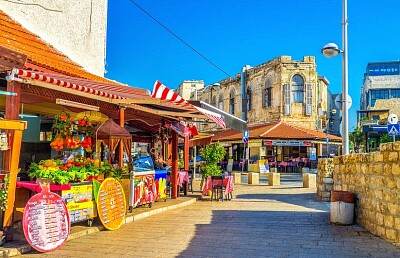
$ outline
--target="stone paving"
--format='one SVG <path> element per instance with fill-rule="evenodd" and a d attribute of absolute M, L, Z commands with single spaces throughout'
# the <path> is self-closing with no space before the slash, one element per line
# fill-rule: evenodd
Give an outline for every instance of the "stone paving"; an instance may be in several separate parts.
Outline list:
<path fill-rule="evenodd" d="M 236 185 L 234 199 L 230 201 L 219 202 L 215 201 L 211 202 L 207 199 L 201 199 L 191 205 L 157 214 L 134 222 L 126 224 L 116 231 L 103 231 L 68 241 L 61 249 L 51 253 L 44 254 L 34 253 L 23 255 L 25 257 L 49 256 L 56 257 L 216 257 L 400 257 L 400 249 L 393 245 L 379 238 L 372 235 L 358 226 L 346 226 L 330 225 L 329 220 L 329 209 L 328 205 L 317 200 L 315 196 L 316 189 L 303 189 L 300 176 L 282 176 L 282 185 L 272 187 L 265 185 Z"/>

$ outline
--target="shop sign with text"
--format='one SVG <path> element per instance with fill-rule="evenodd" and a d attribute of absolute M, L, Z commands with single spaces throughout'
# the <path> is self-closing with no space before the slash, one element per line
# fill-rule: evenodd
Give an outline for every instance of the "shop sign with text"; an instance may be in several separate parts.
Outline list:
<path fill-rule="evenodd" d="M 301 146 L 312 146 L 312 143 L 309 141 L 288 141 L 270 140 L 264 140 L 263 142 L 265 146 Z"/>

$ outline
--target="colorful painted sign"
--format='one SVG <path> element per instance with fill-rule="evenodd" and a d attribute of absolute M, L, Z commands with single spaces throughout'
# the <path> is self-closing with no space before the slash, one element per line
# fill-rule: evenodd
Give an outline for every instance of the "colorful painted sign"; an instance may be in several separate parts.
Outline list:
<path fill-rule="evenodd" d="M 23 228 L 24 234 L 29 244 L 35 249 L 40 252 L 44 252 L 53 251 L 60 248 L 67 240 L 70 230 L 70 221 L 68 211 L 63 199 L 57 194 L 50 192 L 49 185 L 43 184 L 41 193 L 39 193 L 30 198 L 25 207 L 23 215 Z"/>
<path fill-rule="evenodd" d="M 69 213 L 71 223 L 74 223 L 91 219 L 96 217 L 96 207 L 95 203 L 93 199 L 93 186 L 91 182 L 86 183 L 82 183 L 75 185 L 71 184 L 70 190 L 64 190 L 61 192 Z"/>
<path fill-rule="evenodd" d="M 268 160 L 259 160 L 258 162 L 259 168 L 259 172 L 262 173 L 268 173 L 269 171 L 269 167 Z"/>
<path fill-rule="evenodd" d="M 151 205 L 155 200 L 159 199 L 159 197 L 160 189 L 157 189 L 157 186 L 154 180 L 154 174 L 149 174 L 147 175 L 135 175 L 134 182 L 134 207 L 145 204 L 147 204 Z M 166 179 L 165 181 L 161 187 L 165 189 L 166 183 Z"/>
<path fill-rule="evenodd" d="M 121 185 L 118 181 L 113 178 L 107 178 L 101 183 L 96 200 L 97 205 L 98 215 L 104 227 L 110 230 L 114 230 L 119 228 L 123 223 L 125 218 L 126 202 L 125 195 L 123 189 Z"/>

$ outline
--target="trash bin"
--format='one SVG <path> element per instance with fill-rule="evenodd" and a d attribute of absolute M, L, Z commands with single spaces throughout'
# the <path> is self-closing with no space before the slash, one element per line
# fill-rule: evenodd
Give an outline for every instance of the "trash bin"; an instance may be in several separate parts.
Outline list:
<path fill-rule="evenodd" d="M 339 224 L 344 225 L 349 225 L 353 224 L 354 212 L 354 193 L 346 191 L 331 191 L 330 220 L 331 223 Z"/>

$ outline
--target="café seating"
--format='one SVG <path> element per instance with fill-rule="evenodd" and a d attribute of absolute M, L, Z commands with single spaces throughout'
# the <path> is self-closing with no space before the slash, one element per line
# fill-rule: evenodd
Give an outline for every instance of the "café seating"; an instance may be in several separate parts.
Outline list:
<path fill-rule="evenodd" d="M 219 175 L 217 176 L 211 176 L 212 185 L 211 196 L 211 200 L 212 202 L 214 197 L 217 201 L 217 199 L 221 199 L 223 202 L 225 189 L 224 184 L 224 175 Z"/>

